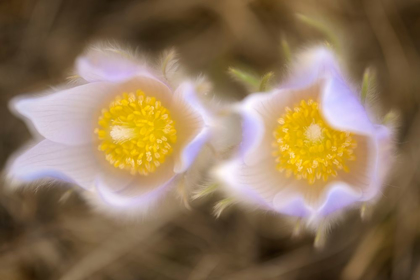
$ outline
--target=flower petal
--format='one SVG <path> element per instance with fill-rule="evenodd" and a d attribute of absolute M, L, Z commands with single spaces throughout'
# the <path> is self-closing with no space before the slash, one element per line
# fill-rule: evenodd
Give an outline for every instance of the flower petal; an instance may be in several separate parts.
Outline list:
<path fill-rule="evenodd" d="M 91 82 L 102 81 L 111 81 L 113 82 L 126 80 L 138 74 L 149 74 L 143 64 L 142 66 L 136 58 L 120 49 L 112 47 L 97 47 L 91 49 L 84 55 L 78 58 L 76 62 L 76 68 L 77 74 L 87 81 Z"/>
<path fill-rule="evenodd" d="M 214 172 L 215 176 L 224 183 L 224 187 L 228 194 L 236 197 L 239 201 L 255 205 L 264 209 L 278 212 L 287 215 L 300 217 L 323 216 L 327 215 L 344 208 L 358 201 L 362 201 L 363 193 L 355 189 L 344 182 L 334 182 L 318 190 L 314 190 L 305 194 L 301 191 L 309 187 L 318 188 L 318 186 L 310 186 L 304 187 L 305 182 L 295 180 L 294 178 L 285 178 L 282 174 L 270 169 L 270 164 L 265 164 L 261 161 L 261 166 L 248 167 L 237 160 L 222 165 L 216 168 Z M 318 207 L 320 199 L 325 201 Z M 307 203 L 309 198 L 312 204 Z M 328 190 L 325 195 L 323 190 Z"/>
<path fill-rule="evenodd" d="M 201 150 L 203 146 L 203 145 L 207 140 L 209 136 L 209 132 L 208 129 L 203 129 L 202 131 L 183 148 L 177 161 L 174 167 L 174 172 L 179 173 L 185 172 L 191 165 L 194 161 Z"/>
<path fill-rule="evenodd" d="M 99 167 L 96 162 L 91 146 L 89 145 L 75 147 L 49 141 L 50 140 L 44 140 L 25 151 L 14 159 L 8 169 L 9 176 L 13 179 L 27 181 L 31 181 L 45 177 L 50 177 L 77 184 L 86 189 L 92 189 L 95 177 L 100 171 Z"/>
<path fill-rule="evenodd" d="M 356 191 L 350 186 L 343 182 L 334 182 L 327 187 L 328 191 L 326 195 L 325 202 L 321 205 L 317 211 L 317 214 L 321 216 L 325 216 L 337 211 L 345 208 L 356 202 L 360 202 L 362 197 L 362 193 Z"/>
<path fill-rule="evenodd" d="M 303 197 L 297 198 L 296 193 L 302 183 L 292 178 L 286 178 L 284 173 L 280 173 L 276 168 L 276 163 L 272 153 L 273 132 L 278 125 L 277 120 L 285 111 L 287 107 L 292 107 L 297 104 L 303 99 L 318 99 L 320 84 L 316 84 L 308 88 L 296 90 L 277 90 L 270 93 L 257 93 L 252 95 L 239 104 L 236 108 L 243 118 L 243 138 L 239 158 L 223 165 L 216 172 L 218 178 L 227 185 L 228 191 L 244 200 L 256 204 L 263 208 L 287 214 L 306 215 L 310 212 L 310 208 L 305 205 Z"/>
<path fill-rule="evenodd" d="M 363 200 L 366 201 L 378 196 L 391 167 L 393 163 L 393 147 L 392 131 L 385 126 L 381 125 L 377 125 L 375 128 L 375 135 L 374 140 L 375 146 L 374 148 L 376 152 L 374 159 L 372 162 L 372 171 L 373 175 L 369 187 L 364 190 Z"/>
<path fill-rule="evenodd" d="M 357 142 L 357 147 L 354 149 L 353 154 L 355 157 L 355 161 L 348 161 L 347 166 L 350 172 L 345 172 L 342 170 L 338 170 L 338 175 L 336 178 L 337 181 L 341 181 L 353 188 L 356 192 L 368 192 L 371 185 L 376 179 L 376 162 L 378 153 L 377 152 L 376 142 L 371 136 L 367 136 L 355 134 L 351 137 Z"/>
<path fill-rule="evenodd" d="M 305 201 L 303 197 L 295 195 L 291 197 L 289 194 L 280 192 L 275 195 L 273 201 L 274 209 L 278 212 L 287 215 L 299 217 L 306 217 L 312 215 L 313 209 L 307 206 Z"/>
<path fill-rule="evenodd" d="M 325 118 L 330 125 L 337 129 L 365 135 L 371 135 L 374 131 L 374 127 L 368 116 L 366 110 L 361 103 L 357 96 L 346 83 L 343 79 L 333 76 L 326 80 L 324 88 L 322 89 L 321 100 L 322 112 Z"/>
<path fill-rule="evenodd" d="M 86 144 L 93 141 L 96 137 L 94 132 L 101 109 L 107 107 L 109 103 L 115 96 L 124 92 L 134 92 L 138 90 L 144 91 L 146 95 L 155 97 L 162 101 L 165 106 L 170 106 L 171 102 L 172 94 L 169 88 L 163 83 L 157 80 L 144 76 L 138 76 L 119 84 L 104 82 L 91 83 L 39 97 L 26 97 L 13 99 L 11 103 L 12 110 L 30 120 L 41 135 L 50 140 L 56 142 L 71 145 L 77 145 Z"/>
<path fill-rule="evenodd" d="M 14 111 L 30 120 L 41 135 L 50 140 L 56 142 L 71 145 L 76 145 L 85 144 L 91 142 L 94 136 L 94 130 L 93 126 L 96 121 L 95 113 L 98 113 L 98 105 L 104 98 L 112 93 L 115 87 L 109 83 L 102 82 L 98 83 L 87 84 L 64 90 L 49 95 L 38 97 L 25 97 L 12 100 L 11 106 Z"/>
<path fill-rule="evenodd" d="M 123 189 L 116 188 L 112 181 L 108 181 L 103 177 L 99 177 L 96 182 L 96 189 L 104 202 L 114 207 L 121 208 L 134 208 L 138 209 L 142 208 L 147 209 L 157 202 L 174 184 L 176 177 L 173 171 L 173 161 L 170 160 L 164 164 L 153 173 L 146 176 L 138 176 L 128 185 Z"/>
<path fill-rule="evenodd" d="M 276 91 L 266 94 L 257 93 L 249 96 L 236 108 L 243 118 L 243 141 L 239 157 L 223 165 L 217 169 L 216 175 L 227 187 L 228 192 L 244 201 L 252 203 L 262 208 L 269 209 L 289 215 L 304 217 L 325 216 L 358 202 L 370 199 L 378 194 L 389 165 L 391 154 L 390 132 L 385 128 L 372 124 L 358 96 L 344 80 L 333 53 L 324 48 L 319 48 L 303 54 L 292 69 L 292 76 Z M 274 160 L 270 152 L 273 131 L 277 125 L 276 121 L 285 110 L 286 106 L 291 107 L 303 100 L 312 99 L 319 102 L 322 114 L 330 125 L 339 130 L 352 132 L 358 148 L 354 150 L 356 160 L 348 164 L 350 172 L 338 171 L 338 175 L 333 183 L 316 182 L 311 186 L 304 180 L 297 180 L 292 176 L 288 178 L 276 170 Z"/>
<path fill-rule="evenodd" d="M 369 134 L 373 132 L 373 126 L 369 119 L 366 111 L 360 101 L 358 96 L 349 85 L 344 78 L 340 70 L 339 64 L 333 52 L 325 47 L 317 47 L 305 51 L 297 56 L 297 60 L 293 64 L 289 79 L 279 87 L 285 89 L 300 89 L 309 87 L 320 82 L 323 84 L 321 91 L 320 100 L 324 116 L 330 124 L 337 129 L 348 130 L 356 133 Z"/>
<path fill-rule="evenodd" d="M 135 180 L 135 176 L 131 175 L 127 170 L 124 170 L 118 169 L 113 166 L 107 162 L 103 162 L 101 166 L 101 172 L 97 175 L 95 180 L 98 181 L 102 182 L 106 182 L 107 186 L 114 191 L 119 191 L 125 189 L 131 183 Z"/>
<path fill-rule="evenodd" d="M 258 94 L 253 98 L 245 101 L 243 107 L 240 108 L 240 113 L 242 117 L 242 141 L 240 147 L 240 154 L 242 155 L 245 162 L 249 162 L 250 157 L 246 155 L 251 155 L 262 145 L 260 145 L 265 135 L 267 130 L 265 126 L 263 117 L 258 113 L 257 108 L 255 108 L 257 104 L 266 100 L 268 96 L 264 94 Z"/>
<path fill-rule="evenodd" d="M 156 79 L 146 76 L 142 75 L 138 75 L 126 81 L 119 83 L 117 89 L 117 94 L 120 94 L 124 92 L 136 92 L 138 89 L 144 92 L 146 96 L 153 97 L 161 101 L 164 106 L 169 109 L 172 103 L 173 94 L 170 88 L 164 83 Z"/>
<path fill-rule="evenodd" d="M 110 191 L 109 189 L 103 187 L 104 185 L 99 180 L 97 183 L 97 190 L 103 202 L 113 207 L 126 209 L 129 208 L 134 208 L 139 211 L 144 212 L 148 210 L 157 204 L 160 199 L 168 192 L 173 184 L 172 179 L 165 184 L 161 185 L 154 189 L 150 189 L 141 193 L 137 193 L 136 195 L 128 195 Z"/>
<path fill-rule="evenodd" d="M 241 201 L 256 205 L 267 210 L 278 211 L 284 208 L 284 212 L 291 206 L 286 203 L 281 203 L 277 195 L 291 197 L 297 193 L 294 192 L 295 184 L 300 183 L 292 178 L 287 178 L 276 170 L 274 158 L 271 157 L 267 158 L 263 158 L 258 162 L 252 165 L 247 165 L 240 159 L 233 160 L 223 164 L 214 169 L 213 173 L 217 180 L 223 183 L 226 191 L 231 195 L 237 198 Z"/>
<path fill-rule="evenodd" d="M 293 107 L 302 100 L 318 99 L 320 84 L 315 84 L 310 87 L 298 90 L 278 90 L 268 93 L 255 93 L 251 95 L 238 105 L 236 109 L 241 115 L 243 119 L 242 128 L 243 139 L 241 145 L 241 154 L 245 163 L 250 164 L 271 153 L 271 144 L 274 139 L 272 134 L 278 125 L 277 121 L 285 112 L 287 107 Z"/>
<path fill-rule="evenodd" d="M 180 151 L 176 156 L 176 158 L 174 169 L 175 173 L 181 173 L 187 170 L 194 160 L 200 151 L 203 145 L 207 140 L 209 136 L 209 129 L 206 125 L 205 120 L 211 118 L 201 104 L 197 98 L 194 86 L 190 83 L 183 83 L 175 92 L 171 111 L 176 123 L 177 135 L 177 144 L 174 150 Z"/>
<path fill-rule="evenodd" d="M 297 59 L 292 64 L 289 76 L 284 83 L 281 84 L 280 88 L 287 89 L 300 89 L 308 87 L 316 83 L 325 77 L 333 75 L 336 76 L 341 76 L 341 74 L 337 59 L 332 51 L 323 46 L 321 46 L 305 50 L 297 55 Z"/>
<path fill-rule="evenodd" d="M 231 196 L 237 199 L 238 201 L 259 206 L 260 207 L 265 209 L 269 209 L 271 208 L 270 204 L 259 195 L 257 190 L 255 190 L 253 185 L 244 184 L 239 182 L 238 177 L 239 170 L 244 167 L 242 160 L 233 160 L 219 165 L 212 170 L 212 173 L 216 180 L 223 183 L 222 185 L 228 196 Z"/>

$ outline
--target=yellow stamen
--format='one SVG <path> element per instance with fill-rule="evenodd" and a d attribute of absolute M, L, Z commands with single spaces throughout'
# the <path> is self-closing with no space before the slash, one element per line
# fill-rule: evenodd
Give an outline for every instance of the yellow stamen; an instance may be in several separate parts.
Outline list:
<path fill-rule="evenodd" d="M 320 113 L 318 103 L 311 100 L 306 101 L 302 100 L 300 104 L 291 109 L 286 107 L 286 112 L 278 120 L 278 126 L 273 133 L 275 140 L 273 144 L 274 149 L 273 154 L 276 160 L 276 167 L 281 172 L 285 172 L 286 177 L 294 175 L 296 179 L 306 179 L 311 185 L 317 180 L 322 180 L 326 181 L 331 177 L 337 176 L 339 170 L 350 172 L 346 162 L 355 160 L 354 150 L 357 144 L 351 133 L 342 131 L 335 130 L 326 123 Z"/>
<path fill-rule="evenodd" d="M 177 141 L 175 123 L 171 118 L 168 109 L 162 106 L 161 102 L 154 97 L 146 96 L 141 90 L 137 90 L 136 93 L 124 93 L 118 96 L 112 101 L 107 109 L 103 109 L 98 121 L 98 127 L 95 131 L 100 142 L 98 149 L 104 152 L 106 160 L 115 167 L 128 170 L 133 174 L 147 175 L 155 171 L 173 151 L 172 145 Z"/>

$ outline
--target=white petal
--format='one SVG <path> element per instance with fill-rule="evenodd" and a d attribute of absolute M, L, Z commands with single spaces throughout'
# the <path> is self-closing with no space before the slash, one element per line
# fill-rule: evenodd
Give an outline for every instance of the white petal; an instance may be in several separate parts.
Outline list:
<path fill-rule="evenodd" d="M 313 213 L 313 209 L 307 205 L 305 200 L 302 196 L 296 195 L 291 195 L 286 193 L 280 192 L 275 195 L 273 201 L 274 209 L 278 212 L 287 215 L 298 217 L 308 217 Z"/>
<path fill-rule="evenodd" d="M 356 202 L 370 199 L 378 194 L 389 166 L 390 150 L 389 133 L 373 124 L 356 94 L 345 81 L 341 74 L 337 63 L 331 52 L 321 48 L 312 51 L 301 57 L 300 64 L 295 64 L 292 77 L 278 90 L 268 94 L 253 94 L 237 107 L 243 118 L 243 140 L 241 152 L 239 158 L 224 165 L 217 172 L 218 178 L 226 184 L 228 191 L 246 201 L 251 202 L 263 208 L 270 209 L 289 215 L 301 216 L 320 215 L 326 215 L 348 206 Z M 332 183 L 317 182 L 313 185 L 309 185 L 305 180 L 296 180 L 293 176 L 288 179 L 276 170 L 274 160 L 271 154 L 272 133 L 278 125 L 276 121 L 285 111 L 286 106 L 291 108 L 301 101 L 309 98 L 320 102 L 321 111 L 328 123 L 336 129 L 353 132 L 358 145 L 354 152 L 356 156 L 356 161 L 349 163 L 350 172 L 339 171 L 336 180 Z"/>
<path fill-rule="evenodd" d="M 321 82 L 323 85 L 321 90 L 322 92 L 320 98 L 322 113 L 328 122 L 337 129 L 350 131 L 363 134 L 370 134 L 373 130 L 373 126 L 364 107 L 363 107 L 357 94 L 348 84 L 341 71 L 336 57 L 327 47 L 316 47 L 305 51 L 297 56 L 297 60 L 292 65 L 292 70 L 288 79 L 282 84 L 280 88 L 287 89 L 299 89 L 306 88 Z"/>
<path fill-rule="evenodd" d="M 210 136 L 208 141 L 211 146 L 220 156 L 234 150 L 239 146 L 243 139 L 242 134 L 242 117 L 229 109 L 226 109 L 225 111 L 218 109 L 224 113 L 216 115 L 212 122 L 210 126 Z"/>
<path fill-rule="evenodd" d="M 12 160 L 11 164 L 8 170 L 9 175 L 12 179 L 16 179 L 26 181 L 31 181 L 42 178 L 47 177 L 59 179 L 76 184 L 86 189 L 91 189 L 94 183 L 95 177 L 100 171 L 100 169 L 96 162 L 91 145 L 79 146 L 69 146 L 49 141 L 50 140 L 44 140 L 25 151 Z"/>
<path fill-rule="evenodd" d="M 94 136 L 94 125 L 97 121 L 98 113 L 101 103 L 104 99 L 115 91 L 113 85 L 109 83 L 92 83 L 57 92 L 49 95 L 38 97 L 19 97 L 11 101 L 11 106 L 14 111 L 30 120 L 41 135 L 50 140 L 56 142 L 71 145 L 76 145 L 85 144 L 91 142 Z"/>
<path fill-rule="evenodd" d="M 191 165 L 194 161 L 209 137 L 209 129 L 202 129 L 200 133 L 194 138 L 186 145 L 182 148 L 176 163 L 174 167 L 174 172 L 179 173 L 185 172 Z"/>
<path fill-rule="evenodd" d="M 322 90 L 321 99 L 321 111 L 327 122 L 336 129 L 365 135 L 369 135 L 373 133 L 374 127 L 368 116 L 365 108 L 364 108 L 356 94 L 342 78 L 331 76 L 326 82 Z"/>
<path fill-rule="evenodd" d="M 124 92 L 136 92 L 138 89 L 144 92 L 146 96 L 154 97 L 162 102 L 162 105 L 169 109 L 172 102 L 173 94 L 170 88 L 164 83 L 160 81 L 150 77 L 142 75 L 138 75 L 124 82 L 118 83 L 117 94 L 120 94 Z"/>
<path fill-rule="evenodd" d="M 76 68 L 77 74 L 87 81 L 91 82 L 102 81 L 111 81 L 113 82 L 126 80 L 138 74 L 148 75 L 149 71 L 133 56 L 119 49 L 111 47 L 98 47 L 90 49 L 85 55 L 78 58 L 76 62 Z"/>
<path fill-rule="evenodd" d="M 232 161 L 226 162 L 215 167 L 212 171 L 213 175 L 217 181 L 222 183 L 223 190 L 227 193 L 227 196 L 236 198 L 238 201 L 246 203 L 255 205 L 265 209 L 271 209 L 269 202 L 263 199 L 254 188 L 256 186 L 245 184 L 239 183 L 238 176 L 239 171 L 243 166 L 243 162 L 240 160 L 234 160 Z"/>
<path fill-rule="evenodd" d="M 135 209 L 140 212 L 145 212 L 154 207 L 156 207 L 159 200 L 163 198 L 172 187 L 174 183 L 170 181 L 165 184 L 159 186 L 154 189 L 148 190 L 141 193 L 137 193 L 136 195 L 128 195 L 110 191 L 106 188 L 102 188 L 103 184 L 101 182 L 97 182 L 98 187 L 97 190 L 100 196 L 102 201 L 111 207 L 114 207 L 118 209 Z"/>
<path fill-rule="evenodd" d="M 229 191 L 235 196 L 239 196 L 241 200 L 252 202 L 262 208 L 269 209 L 289 215 L 302 216 L 312 215 L 324 198 L 330 187 L 323 182 L 317 182 L 313 185 L 309 185 L 305 180 L 298 180 L 293 177 L 287 178 L 275 168 L 276 164 L 274 158 L 271 154 L 271 143 L 273 139 L 272 133 L 277 125 L 278 114 L 278 108 L 284 108 L 283 100 L 288 106 L 302 99 L 316 99 L 319 87 L 313 87 L 312 90 L 297 91 L 287 99 L 287 95 L 282 96 L 274 94 L 268 95 L 259 94 L 254 97 L 242 108 L 243 116 L 254 121 L 257 125 L 245 126 L 243 136 L 251 138 L 251 148 L 244 149 L 239 159 L 230 162 L 218 169 L 218 178 L 226 184 Z M 354 192 L 360 193 L 369 189 L 375 174 L 373 168 L 372 160 L 376 158 L 375 148 L 369 136 L 356 135 L 358 147 L 355 151 L 357 159 L 350 168 L 350 173 L 339 171 L 340 184 L 349 184 Z M 287 93 L 287 91 L 279 91 L 279 93 Z M 249 134 L 245 133 L 248 128 Z"/>
<path fill-rule="evenodd" d="M 253 161 L 252 155 L 253 155 L 257 152 L 259 148 L 264 147 L 261 143 L 266 135 L 268 130 L 265 125 L 263 116 L 258 113 L 256 106 L 259 102 L 256 100 L 261 99 L 266 100 L 268 96 L 264 95 L 259 95 L 250 100 L 245 101 L 244 106 L 240 108 L 240 113 L 242 117 L 242 136 L 243 138 L 240 147 L 240 152 L 243 157 L 243 160 L 248 163 L 252 163 Z M 271 120 L 270 123 L 274 123 Z"/>
<path fill-rule="evenodd" d="M 177 151 L 174 169 L 175 173 L 181 173 L 187 170 L 194 160 L 200 151 L 203 145 L 207 140 L 209 136 L 209 129 L 206 125 L 204 118 L 210 119 L 210 117 L 197 98 L 195 90 L 191 83 L 183 83 L 176 91 L 171 109 L 171 113 L 176 123 L 177 135 L 177 143 L 173 150 Z"/>
<path fill-rule="evenodd" d="M 137 76 L 123 83 L 117 84 L 106 82 L 91 83 L 60 91 L 52 94 L 39 97 L 19 97 L 11 101 L 12 110 L 29 119 L 41 135 L 50 140 L 56 142 L 71 145 L 87 144 L 97 138 L 94 132 L 102 108 L 106 108 L 115 96 L 124 92 L 134 92 L 137 90 L 143 90 L 147 96 L 153 96 L 162 101 L 163 105 L 169 107 L 171 103 L 172 94 L 169 88 L 164 84 L 154 79 L 143 76 Z"/>
<path fill-rule="evenodd" d="M 353 151 L 356 158 L 355 161 L 348 162 L 348 165 L 350 172 L 346 173 L 341 171 L 340 170 L 337 179 L 349 186 L 354 191 L 358 193 L 361 192 L 363 195 L 361 200 L 366 201 L 370 200 L 380 195 L 388 172 L 393 163 L 392 135 L 390 130 L 384 126 L 378 125 L 375 127 L 375 131 L 374 135 L 367 136 L 359 135 L 353 135 L 353 137 L 357 143 L 357 148 Z"/>
<path fill-rule="evenodd" d="M 373 141 L 375 145 L 373 149 L 374 149 L 375 153 L 371 165 L 372 179 L 370 184 L 368 188 L 364 189 L 363 200 L 369 200 L 381 194 L 381 190 L 387 177 L 394 160 L 393 155 L 393 144 L 392 133 L 390 129 L 381 125 L 375 126 L 375 133 Z"/>
<path fill-rule="evenodd" d="M 297 205 L 290 205 L 286 202 L 280 202 L 277 195 L 283 196 L 288 198 L 292 197 L 296 194 L 295 185 L 301 183 L 291 178 L 287 178 L 281 173 L 276 170 L 274 158 L 271 157 L 263 159 L 257 164 L 250 166 L 246 165 L 239 159 L 230 161 L 219 166 L 214 169 L 213 173 L 217 180 L 221 182 L 228 194 L 235 197 L 240 201 L 246 202 L 268 210 L 277 211 L 282 211 L 286 212 Z"/>
<path fill-rule="evenodd" d="M 283 84 L 282 82 L 281 88 L 288 89 L 300 89 L 308 87 L 316 83 L 320 80 L 331 75 L 341 76 L 341 74 L 337 59 L 334 54 L 328 48 L 321 46 L 305 50 L 296 56 L 296 60 L 292 64 L 289 76 Z"/>
<path fill-rule="evenodd" d="M 272 151 L 273 132 L 278 125 L 277 121 L 286 111 L 286 107 L 292 107 L 298 104 L 302 99 L 318 99 L 320 85 L 316 84 L 311 87 L 299 90 L 277 90 L 270 93 L 258 93 L 250 96 L 237 107 L 243 118 L 243 139 L 239 159 L 227 163 L 216 169 L 216 176 L 225 183 L 229 192 L 243 200 L 250 202 L 264 208 L 290 215 L 308 215 L 311 210 L 305 203 L 304 198 L 298 191 L 308 184 L 293 178 L 286 178 L 284 173 L 280 173 L 276 168 L 275 158 L 271 155 Z"/>
<path fill-rule="evenodd" d="M 354 203 L 363 201 L 363 192 L 360 190 L 341 181 L 337 181 L 327 184 L 321 183 L 310 185 L 304 180 L 297 180 L 294 178 L 287 178 L 276 170 L 270 162 L 261 162 L 260 165 L 250 166 L 246 166 L 238 160 L 223 164 L 216 168 L 214 172 L 217 179 L 223 183 L 223 186 L 228 195 L 232 196 L 242 202 L 257 206 L 264 209 L 288 215 L 299 217 L 323 217 L 337 211 L 345 208 Z"/>
<path fill-rule="evenodd" d="M 344 182 L 350 186 L 357 191 L 367 191 L 372 182 L 375 180 L 376 172 L 375 168 L 377 155 L 377 150 L 375 141 L 371 137 L 360 135 L 353 135 L 352 138 L 357 142 L 357 146 L 354 150 L 353 153 L 356 159 L 353 161 L 347 161 L 349 172 L 345 172 L 341 170 L 337 170 L 338 172 L 337 180 Z"/>
<path fill-rule="evenodd" d="M 155 172 L 150 174 L 147 176 L 137 176 L 123 189 L 116 185 L 114 181 L 107 180 L 103 177 L 99 177 L 96 182 L 96 188 L 103 201 L 113 207 L 120 208 L 133 208 L 146 210 L 152 206 L 173 186 L 176 179 L 175 173 L 173 171 L 173 160 L 170 159 L 160 166 Z"/>
<path fill-rule="evenodd" d="M 328 189 L 326 196 L 325 201 L 317 211 L 317 215 L 322 217 L 343 209 L 355 203 L 356 202 L 360 202 L 362 197 L 362 193 L 356 191 L 350 186 L 343 182 L 336 182 L 329 184 Z"/>
<path fill-rule="evenodd" d="M 115 168 L 114 166 L 105 161 L 101 163 L 101 171 L 96 177 L 96 181 L 105 182 L 107 186 L 114 191 L 119 191 L 125 189 L 131 183 L 136 180 L 136 175 L 131 175 L 129 171 Z M 104 155 L 99 155 L 102 156 Z"/>
<path fill-rule="evenodd" d="M 307 100 L 309 99 L 318 100 L 320 84 L 315 84 L 305 89 L 297 90 L 276 90 L 270 93 L 254 93 L 244 100 L 237 108 L 243 119 L 242 126 L 243 130 L 242 134 L 243 138 L 241 146 L 241 153 L 245 162 L 250 165 L 261 157 L 271 153 L 271 145 L 274 139 L 272 134 L 278 125 L 277 121 L 282 115 L 286 113 L 286 107 L 292 108 L 302 100 Z"/>

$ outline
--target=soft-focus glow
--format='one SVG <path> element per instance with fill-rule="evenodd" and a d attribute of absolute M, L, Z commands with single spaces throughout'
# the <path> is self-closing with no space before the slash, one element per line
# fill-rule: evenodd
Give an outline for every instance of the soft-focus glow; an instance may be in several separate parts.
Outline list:
<path fill-rule="evenodd" d="M 201 178 L 198 170 L 212 162 L 208 161 L 197 164 L 203 146 L 211 134 L 206 122 L 211 122 L 211 116 L 206 117 L 205 107 L 200 105 L 200 99 L 196 97 L 195 84 L 184 76 L 179 76 L 176 81 L 170 79 L 167 71 L 165 80 L 159 72 L 161 68 L 156 65 L 152 67 L 135 55 L 129 55 L 119 47 L 102 44 L 91 48 L 77 59 L 75 70 L 81 80 L 76 84 L 67 85 L 64 90 L 58 89 L 47 95 L 24 96 L 11 100 L 11 106 L 18 116 L 23 117 L 38 135 L 45 137 L 39 143 L 17 154 L 11 160 L 8 169 L 8 178 L 15 181 L 33 181 L 41 178 L 62 180 L 76 184 L 88 191 L 89 203 L 98 209 L 111 214 L 144 215 L 150 212 L 161 201 L 182 183 L 189 187 Z"/>
<path fill-rule="evenodd" d="M 114 167 L 130 170 L 130 174 L 136 174 L 147 175 L 156 171 L 156 170 L 174 150 L 171 145 L 177 141 L 176 135 L 175 122 L 171 119 L 169 110 L 163 106 L 160 101 L 153 97 L 147 97 L 143 91 L 139 90 L 134 93 L 125 93 L 121 96 L 117 96 L 110 104 L 108 109 L 103 109 L 98 122 L 99 127 L 95 130 L 100 141 L 99 150 L 104 152 L 106 160 L 111 163 Z"/>
<path fill-rule="evenodd" d="M 273 133 L 275 140 L 273 143 L 274 150 L 272 155 L 276 158 L 277 168 L 280 172 L 286 172 L 286 177 L 290 177 L 293 174 L 297 180 L 304 178 L 312 185 L 316 180 L 322 179 L 326 181 L 331 177 L 337 177 L 337 170 L 342 170 L 349 172 L 347 161 L 354 161 L 356 158 L 353 152 L 357 145 L 350 132 L 339 131 L 332 128 L 326 123 L 320 114 L 319 104 L 311 100 L 302 100 L 299 105 L 295 106 L 293 110 L 287 107 L 286 112 L 282 117 L 278 119 L 278 126 Z"/>

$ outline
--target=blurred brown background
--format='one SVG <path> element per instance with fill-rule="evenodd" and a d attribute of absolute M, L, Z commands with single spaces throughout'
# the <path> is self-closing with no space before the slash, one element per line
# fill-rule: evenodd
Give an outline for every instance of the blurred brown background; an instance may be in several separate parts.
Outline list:
<path fill-rule="evenodd" d="M 30 189 L 10 193 L 3 182 L 0 192 L 0 280 L 37 279 L 41 280 L 114 279 L 134 280 L 153 279 L 254 279 L 319 280 L 340 279 L 420 279 L 420 195 L 420 173 L 418 169 L 420 158 L 420 1 L 414 0 L 188 0 L 0 0 L 0 165 L 4 166 L 9 155 L 31 137 L 22 121 L 11 115 L 7 108 L 8 100 L 15 95 L 42 90 L 64 82 L 77 55 L 91 42 L 97 40 L 119 41 L 141 49 L 154 58 L 167 47 L 176 46 L 181 60 L 191 73 L 204 73 L 214 81 L 215 91 L 219 96 L 237 100 L 245 96 L 246 90 L 228 77 L 226 68 L 239 65 L 254 68 L 260 75 L 273 70 L 278 81 L 285 70 L 285 59 L 280 50 L 280 38 L 287 39 L 293 51 L 308 45 L 325 41 L 325 35 L 301 21 L 295 15 L 302 14 L 329 25 L 338 37 L 351 78 L 359 85 L 365 67 L 373 66 L 377 74 L 378 103 L 387 111 L 393 108 L 400 112 L 400 123 L 397 137 L 399 156 L 388 186 L 377 206 L 368 209 L 369 219 L 363 223 L 357 210 L 350 211 L 330 232 L 325 248 L 319 252 L 312 247 L 313 235 L 306 233 L 297 238 L 291 238 L 292 228 L 288 221 L 269 213 L 253 212 L 234 207 L 217 219 L 212 216 L 212 206 L 218 197 L 214 195 L 201 201 L 192 203 L 193 211 L 180 210 L 167 219 L 135 223 L 117 222 L 91 210 L 75 192 L 65 200 L 61 199 L 69 186 L 42 185 L 36 192 Z"/>

